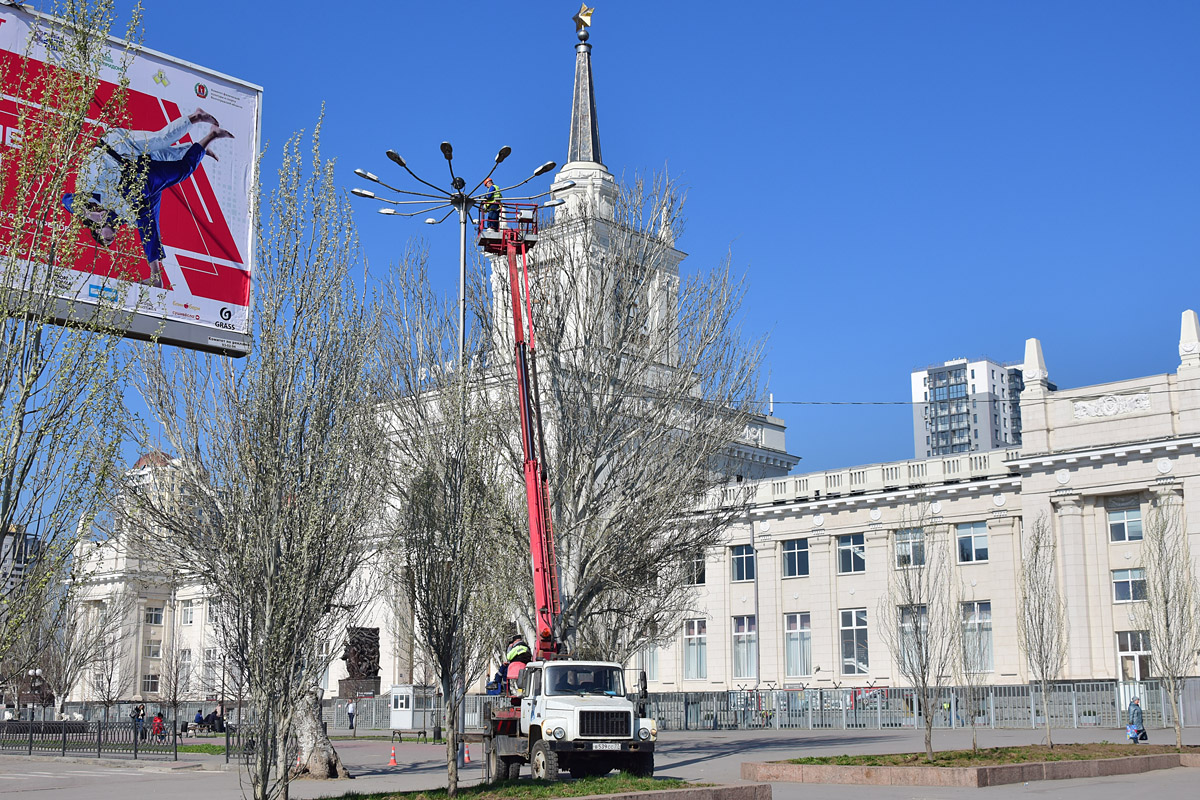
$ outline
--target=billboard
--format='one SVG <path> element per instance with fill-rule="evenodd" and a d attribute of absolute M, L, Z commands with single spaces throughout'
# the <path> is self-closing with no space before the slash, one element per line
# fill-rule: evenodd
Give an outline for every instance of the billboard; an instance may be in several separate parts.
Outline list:
<path fill-rule="evenodd" d="M 260 133 L 261 88 L 140 47 L 130 55 L 122 41 L 112 39 L 91 107 L 100 108 L 118 89 L 122 77 L 127 83 L 121 125 L 88 118 L 83 133 L 89 150 L 46 216 L 46 225 L 68 225 L 73 215 L 80 226 L 77 257 L 56 275 L 53 287 L 65 320 L 82 305 L 114 300 L 128 312 L 126 335 L 235 356 L 249 353 L 254 210 L 251 198 Z M 19 130 L 18 109 L 40 101 L 39 76 L 55 69 L 64 40 L 52 18 L 5 6 L 0 9 L 0 73 L 5 76 L 0 102 L 0 174 L 4 181 L 0 202 L 9 210 L 17 188 L 8 151 L 20 147 L 26 132 Z M 0 215 L 0 237 L 28 235 L 14 229 L 11 214 Z M 46 270 L 46 264 L 22 263 L 22 270 Z M 15 273 L 9 279 L 15 282 L 29 279 Z"/>

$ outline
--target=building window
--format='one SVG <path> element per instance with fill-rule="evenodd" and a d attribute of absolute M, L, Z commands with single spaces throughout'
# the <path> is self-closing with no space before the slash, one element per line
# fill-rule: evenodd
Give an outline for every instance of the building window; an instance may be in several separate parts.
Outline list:
<path fill-rule="evenodd" d="M 705 570 L 706 559 L 705 555 L 702 551 L 690 561 L 688 567 L 689 571 L 689 585 L 701 585 L 705 584 L 706 575 Z"/>
<path fill-rule="evenodd" d="M 640 652 L 639 657 L 641 665 L 641 669 L 645 671 L 647 681 L 658 681 L 658 648 L 654 645 L 649 645 Z"/>
<path fill-rule="evenodd" d="M 809 576 L 809 551 L 807 539 L 786 540 L 783 544 L 783 577 L 787 578 L 805 576 Z"/>
<path fill-rule="evenodd" d="M 747 616 L 738 616 L 733 618 L 733 678 L 738 679 L 754 679 L 757 675 L 756 618 L 752 615 Z"/>
<path fill-rule="evenodd" d="M 809 613 L 795 613 L 785 615 L 785 675 L 789 678 L 794 678 L 812 675 L 811 629 Z"/>
<path fill-rule="evenodd" d="M 733 575 L 733 581 L 753 581 L 755 577 L 755 556 L 754 549 L 749 545 L 740 545 L 732 547 Z"/>
<path fill-rule="evenodd" d="M 142 680 L 142 693 L 158 693 L 159 689 L 159 674 L 144 674 Z"/>
<path fill-rule="evenodd" d="M 180 621 L 182 625 L 190 625 L 194 624 L 195 616 L 195 606 L 193 600 L 183 600 L 181 606 Z"/>
<path fill-rule="evenodd" d="M 191 672 L 192 653 L 190 649 L 180 649 L 179 653 L 178 676 L 178 691 L 180 694 L 189 692 L 191 688 L 190 684 Z"/>
<path fill-rule="evenodd" d="M 1139 601 L 1146 600 L 1146 590 L 1145 569 L 1138 568 L 1134 569 L 1114 570 L 1112 574 L 1114 601 L 1118 603 Z"/>
<path fill-rule="evenodd" d="M 987 527 L 985 522 L 960 523 L 956 527 L 958 547 L 958 559 L 960 563 L 988 561 L 988 550 Z"/>
<path fill-rule="evenodd" d="M 910 605 L 898 607 L 900 642 L 900 664 L 902 671 L 912 674 L 919 671 L 921 663 L 921 654 L 918 648 L 923 638 L 918 640 L 918 633 L 923 633 L 928 629 L 927 609 L 926 605 Z"/>
<path fill-rule="evenodd" d="M 1111 542 L 1139 541 L 1143 539 L 1142 521 L 1140 507 L 1130 509 L 1117 510 L 1109 509 L 1108 514 L 1108 522 Z"/>
<path fill-rule="evenodd" d="M 895 544 L 896 568 L 919 567 L 925 565 L 925 535 L 922 528 L 898 529 L 895 534 Z"/>
<path fill-rule="evenodd" d="M 867 609 L 840 610 L 841 635 L 842 675 L 867 675 L 869 663 L 868 652 Z"/>
<path fill-rule="evenodd" d="M 144 620 L 145 624 L 154 625 L 161 625 L 163 622 L 163 606 L 149 606 L 145 608 Z"/>
<path fill-rule="evenodd" d="M 702 679 L 707 678 L 706 663 L 707 636 L 705 619 L 694 619 L 684 621 L 684 679 Z"/>
<path fill-rule="evenodd" d="M 1151 646 L 1148 632 L 1144 631 L 1117 632 L 1119 666 L 1121 681 L 1141 681 L 1150 679 Z"/>
<path fill-rule="evenodd" d="M 969 672 L 991 672 L 993 668 L 992 633 L 990 601 L 972 601 L 962 603 L 963 662 Z"/>
<path fill-rule="evenodd" d="M 161 658 L 161 640 L 147 639 L 144 643 L 143 656 L 146 658 Z"/>
<path fill-rule="evenodd" d="M 212 691 L 218 688 L 218 669 L 219 663 L 218 652 L 216 648 L 206 648 L 203 653 L 204 659 L 202 670 L 202 677 L 203 689 Z"/>
<path fill-rule="evenodd" d="M 838 565 L 840 574 L 856 573 L 865 571 L 865 541 L 864 534 L 851 534 L 838 537 Z"/>

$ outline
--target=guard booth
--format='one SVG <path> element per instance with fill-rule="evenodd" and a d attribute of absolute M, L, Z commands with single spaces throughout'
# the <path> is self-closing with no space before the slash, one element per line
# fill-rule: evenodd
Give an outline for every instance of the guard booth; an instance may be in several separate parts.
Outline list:
<path fill-rule="evenodd" d="M 390 689 L 390 728 L 394 730 L 409 731 L 414 730 L 419 726 L 414 726 L 414 703 L 415 693 L 413 685 L 393 685 Z"/>

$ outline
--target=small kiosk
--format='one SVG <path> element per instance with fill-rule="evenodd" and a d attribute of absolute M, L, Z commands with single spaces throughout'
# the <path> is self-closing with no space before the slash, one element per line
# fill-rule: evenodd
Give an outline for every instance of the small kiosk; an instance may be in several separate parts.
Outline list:
<path fill-rule="evenodd" d="M 390 728 L 394 731 L 411 731 L 415 729 L 414 722 L 414 704 L 415 693 L 413 685 L 393 685 L 390 689 Z"/>

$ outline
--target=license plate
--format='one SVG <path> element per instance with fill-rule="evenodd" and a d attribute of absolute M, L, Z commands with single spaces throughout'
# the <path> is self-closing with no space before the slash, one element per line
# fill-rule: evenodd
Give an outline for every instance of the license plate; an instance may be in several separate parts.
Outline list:
<path fill-rule="evenodd" d="M 592 750 L 606 750 L 619 751 L 621 747 L 620 743 L 597 742 L 592 745 Z"/>

